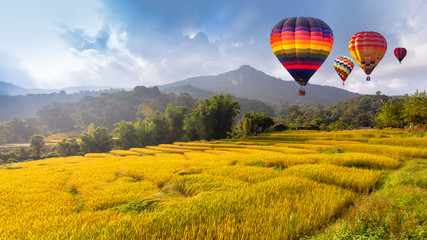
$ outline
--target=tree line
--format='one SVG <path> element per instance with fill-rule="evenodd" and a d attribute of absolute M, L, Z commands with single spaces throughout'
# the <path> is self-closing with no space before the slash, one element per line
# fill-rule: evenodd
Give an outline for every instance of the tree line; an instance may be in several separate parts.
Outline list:
<path fill-rule="evenodd" d="M 215 95 L 210 98 L 200 101 L 198 105 L 192 109 L 185 106 L 177 106 L 170 102 L 163 111 L 146 112 L 151 117 L 139 118 L 134 121 L 121 120 L 113 125 L 112 131 L 103 126 L 96 126 L 92 122 L 80 136 L 80 140 L 63 140 L 54 146 L 55 153 L 41 154 L 45 148 L 43 136 L 35 134 L 31 138 L 30 143 L 32 154 L 28 153 L 24 148 L 20 148 L 18 153 L 2 153 L 0 159 L 4 162 L 12 162 L 21 161 L 27 158 L 37 159 L 41 157 L 66 156 L 77 155 L 92 152 L 107 152 L 112 149 L 126 149 L 179 141 L 206 140 L 219 139 L 228 137 L 235 138 L 252 136 L 267 131 L 278 122 L 286 123 L 291 130 L 298 125 L 307 126 L 311 124 L 319 125 L 322 130 L 336 130 L 364 124 L 380 128 L 393 127 L 425 128 L 427 124 L 427 100 L 426 91 L 417 91 L 412 95 L 406 95 L 400 98 L 392 98 L 379 94 L 362 96 L 327 106 L 320 106 L 316 105 L 306 108 L 294 105 L 286 107 L 282 117 L 272 117 L 265 112 L 246 111 L 236 124 L 235 118 L 241 113 L 241 106 L 238 101 L 233 101 L 231 95 Z M 14 119 L 8 123 L 24 131 L 28 129 L 20 119 Z"/>
<path fill-rule="evenodd" d="M 60 132 L 79 131 L 86 131 L 92 122 L 95 126 L 102 126 L 112 130 L 115 124 L 123 120 L 133 122 L 140 118 L 144 119 L 153 117 L 156 111 L 164 112 L 169 104 L 176 106 L 183 106 L 188 109 L 187 114 L 190 114 L 193 109 L 198 106 L 199 100 L 193 98 L 187 94 L 176 95 L 172 93 L 161 93 L 157 87 L 148 88 L 139 86 L 130 91 L 123 91 L 108 93 L 104 93 L 99 96 L 87 96 L 76 102 L 53 103 L 42 108 L 34 115 L 22 118 L 13 117 L 10 121 L 4 122 L 0 122 L 0 141 L 12 143 L 19 142 L 28 142 L 33 134 L 49 135 Z M 258 100 L 237 98 L 233 97 L 233 100 L 240 103 L 242 113 L 249 111 L 264 111 L 271 115 L 274 115 L 274 109 L 267 104 Z"/>

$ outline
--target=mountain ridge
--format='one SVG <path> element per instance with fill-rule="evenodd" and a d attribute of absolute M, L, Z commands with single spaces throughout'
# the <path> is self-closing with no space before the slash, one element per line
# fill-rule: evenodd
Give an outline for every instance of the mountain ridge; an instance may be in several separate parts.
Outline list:
<path fill-rule="evenodd" d="M 14 84 L 9 82 L 0 81 L 0 95 L 15 96 L 19 95 L 36 94 L 43 94 L 60 93 L 58 92 L 64 91 L 68 94 L 72 94 L 81 92 L 82 91 L 100 91 L 112 89 L 119 89 L 117 88 L 106 86 L 81 86 L 69 87 L 57 89 L 53 89 L 31 88 L 25 88 Z"/>
<path fill-rule="evenodd" d="M 302 102 L 309 103 L 314 103 L 329 104 L 353 97 L 359 96 L 362 94 L 355 93 L 339 88 L 314 84 L 308 84 L 306 89 L 307 95 L 303 97 L 299 97 L 297 93 L 299 85 L 292 81 L 287 81 L 274 77 L 268 75 L 263 72 L 248 65 L 243 65 L 237 69 L 216 75 L 203 76 L 193 77 L 171 83 L 158 86 L 161 91 L 178 93 L 183 92 L 184 86 L 190 86 L 196 89 L 220 94 L 229 93 L 237 97 L 269 101 L 276 100 L 291 103 L 298 103 Z M 188 93 L 194 97 L 196 96 Z"/>

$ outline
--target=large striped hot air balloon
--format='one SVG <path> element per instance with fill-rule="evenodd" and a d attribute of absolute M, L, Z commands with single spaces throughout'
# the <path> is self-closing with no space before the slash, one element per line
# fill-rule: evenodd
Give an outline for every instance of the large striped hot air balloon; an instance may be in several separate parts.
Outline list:
<path fill-rule="evenodd" d="M 395 48 L 394 51 L 394 53 L 400 64 L 401 64 L 401 62 L 405 57 L 407 53 L 407 50 L 404 48 Z"/>
<path fill-rule="evenodd" d="M 329 54 L 332 48 L 334 40 L 332 30 L 326 23 L 319 19 L 310 17 L 292 17 L 290 18 L 286 18 L 277 23 L 272 30 L 270 37 L 270 42 L 274 53 L 278 59 L 300 86 L 305 86 L 314 73 L 318 70 Z M 301 87 L 299 95 L 305 95 L 305 90 Z"/>
<path fill-rule="evenodd" d="M 387 44 L 386 40 L 380 33 L 369 31 L 363 31 L 365 32 L 360 32 L 353 35 L 349 42 L 349 50 L 351 54 L 355 60 L 368 76 L 365 80 L 370 81 L 370 75 L 374 69 L 383 57 L 387 49 Z"/>
<path fill-rule="evenodd" d="M 348 57 L 344 56 L 339 56 L 341 57 L 337 57 L 334 61 L 334 67 L 338 75 L 339 75 L 343 82 L 343 86 L 345 82 L 345 81 L 351 72 L 354 66 L 354 63 L 352 59 Z"/>

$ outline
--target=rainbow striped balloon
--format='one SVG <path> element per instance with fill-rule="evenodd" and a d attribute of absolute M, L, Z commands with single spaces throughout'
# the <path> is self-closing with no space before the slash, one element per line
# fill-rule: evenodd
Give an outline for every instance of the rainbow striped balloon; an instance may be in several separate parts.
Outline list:
<path fill-rule="evenodd" d="M 345 81 L 351 72 L 354 66 L 354 63 L 352 59 L 348 57 L 344 56 L 339 56 L 341 57 L 337 57 L 334 61 L 334 67 L 337 73 L 343 81 L 343 86 Z"/>
<path fill-rule="evenodd" d="M 285 18 L 275 25 L 270 36 L 270 42 L 274 53 L 278 59 L 291 75 L 298 84 L 305 86 L 314 73 L 317 71 L 326 59 L 332 48 L 334 40 L 332 30 L 326 23 L 319 19 L 308 17 L 293 17 L 291 18 Z"/>
<path fill-rule="evenodd" d="M 367 80 L 374 69 L 381 60 L 386 52 L 387 48 L 387 44 L 386 40 L 380 33 L 369 31 L 366 31 L 357 33 L 350 39 L 349 44 L 349 50 L 352 56 L 355 60 L 368 76 Z"/>

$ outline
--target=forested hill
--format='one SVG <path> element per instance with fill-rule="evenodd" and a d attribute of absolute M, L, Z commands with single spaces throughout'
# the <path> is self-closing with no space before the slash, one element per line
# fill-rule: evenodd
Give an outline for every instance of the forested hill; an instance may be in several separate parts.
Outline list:
<path fill-rule="evenodd" d="M 66 102 L 75 102 L 81 99 L 86 96 L 98 96 L 104 93 L 119 91 L 116 89 L 109 89 L 111 90 L 95 91 L 82 91 L 78 93 L 68 94 L 64 91 L 57 93 L 36 94 L 18 95 L 15 96 L 3 95 L 2 96 L 0 92 L 0 121 L 9 121 L 13 117 L 25 117 L 34 114 L 43 107 L 47 105 L 51 104 L 55 102 L 59 103 Z"/>
<path fill-rule="evenodd" d="M 317 85 L 315 84 L 308 84 L 306 88 L 307 95 L 303 97 L 298 97 L 297 93 L 299 86 L 293 81 L 285 81 L 268 75 L 247 65 L 244 65 L 235 70 L 221 74 L 212 76 L 201 76 L 179 81 L 169 84 L 158 86 L 161 91 L 168 92 L 188 92 L 191 96 L 196 97 L 202 96 L 205 97 L 210 93 L 228 93 L 238 97 L 253 99 L 285 102 L 289 104 L 306 103 L 329 104 L 361 95 L 356 93 L 334 87 Z"/>
<path fill-rule="evenodd" d="M 134 121 L 138 118 L 152 117 L 155 111 L 164 112 L 168 104 L 173 104 L 176 106 L 185 106 L 190 110 L 198 105 L 198 101 L 187 94 L 176 95 L 169 93 L 161 93 L 157 87 L 149 88 L 139 86 L 130 91 L 125 91 L 110 93 L 104 93 L 97 97 L 86 97 L 74 103 L 67 102 L 63 103 L 55 103 L 44 107 L 37 112 L 37 117 L 46 125 L 48 129 L 68 130 L 73 128 L 84 129 L 93 122 L 97 126 L 103 126 L 113 130 L 114 124 L 123 120 L 128 121 Z M 233 98 L 234 101 L 239 101 L 242 113 L 249 111 L 255 111 L 259 112 L 264 111 L 271 115 L 275 114 L 273 108 L 260 101 L 240 98 Z"/>

